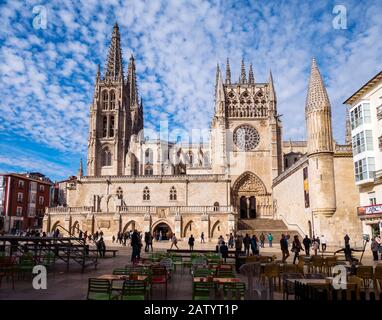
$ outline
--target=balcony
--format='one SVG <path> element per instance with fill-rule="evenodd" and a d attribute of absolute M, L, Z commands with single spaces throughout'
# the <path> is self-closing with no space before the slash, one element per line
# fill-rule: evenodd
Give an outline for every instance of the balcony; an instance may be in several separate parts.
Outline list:
<path fill-rule="evenodd" d="M 382 204 L 376 204 L 378 205 L 373 205 L 358 207 L 357 210 L 358 216 L 361 218 L 375 217 L 377 214 L 377 216 L 381 216 L 382 214 Z"/>

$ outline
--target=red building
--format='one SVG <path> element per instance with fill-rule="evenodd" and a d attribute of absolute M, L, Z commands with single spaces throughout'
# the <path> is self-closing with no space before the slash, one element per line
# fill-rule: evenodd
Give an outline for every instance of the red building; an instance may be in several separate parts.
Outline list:
<path fill-rule="evenodd" d="M 19 230 L 36 229 L 42 228 L 42 224 L 45 208 L 49 206 L 51 189 L 52 183 L 50 179 L 39 173 L 30 173 L 24 174 L 10 173 L 8 174 L 0 174 L 0 230 L 4 230 L 8 232 Z"/>

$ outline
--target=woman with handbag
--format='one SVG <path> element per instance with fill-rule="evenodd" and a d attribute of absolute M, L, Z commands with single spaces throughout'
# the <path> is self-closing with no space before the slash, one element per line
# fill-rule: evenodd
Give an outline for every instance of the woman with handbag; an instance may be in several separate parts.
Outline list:
<path fill-rule="evenodd" d="M 291 251 L 295 253 L 293 261 L 293 264 L 295 264 L 297 258 L 299 257 L 299 253 L 302 249 L 303 252 L 305 250 L 303 249 L 300 241 L 297 234 L 296 236 L 295 234 L 294 238 Z"/>

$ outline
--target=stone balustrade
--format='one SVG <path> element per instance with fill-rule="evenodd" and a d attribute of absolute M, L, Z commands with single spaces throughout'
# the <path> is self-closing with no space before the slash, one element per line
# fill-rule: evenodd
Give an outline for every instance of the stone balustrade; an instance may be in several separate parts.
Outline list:
<path fill-rule="evenodd" d="M 189 213 L 201 213 L 199 214 L 207 213 L 211 214 L 216 213 L 233 213 L 234 211 L 233 206 L 221 206 L 217 207 L 211 206 L 179 206 L 165 207 L 157 206 L 159 207 L 153 206 L 119 206 L 116 210 L 120 213 L 147 213 L 154 214 L 158 211 L 162 209 L 168 209 L 171 214 L 175 214 L 180 213 L 178 214 Z"/>
<path fill-rule="evenodd" d="M 90 206 L 84 206 L 82 207 L 50 207 L 46 208 L 46 213 L 49 214 L 64 214 L 77 213 L 81 213 L 94 212 L 94 208 Z"/>

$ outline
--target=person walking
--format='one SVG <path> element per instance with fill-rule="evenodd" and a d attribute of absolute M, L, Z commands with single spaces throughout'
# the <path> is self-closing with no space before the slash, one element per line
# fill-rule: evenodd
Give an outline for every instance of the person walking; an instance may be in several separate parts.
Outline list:
<path fill-rule="evenodd" d="M 378 247 L 378 252 L 381 253 L 381 261 L 382 259 L 382 240 L 380 236 L 381 235 L 377 235 L 375 238 L 375 239 L 379 246 Z"/>
<path fill-rule="evenodd" d="M 145 244 L 145 248 L 144 251 L 147 252 L 149 251 L 149 232 L 145 232 L 144 240 Z"/>
<path fill-rule="evenodd" d="M 324 235 L 321 235 L 321 240 L 320 238 L 322 251 L 324 253 L 326 251 L 327 243 L 326 239 Z"/>
<path fill-rule="evenodd" d="M 174 246 L 179 250 L 179 247 L 177 245 L 177 239 L 175 235 L 175 233 L 171 239 L 171 243 L 172 241 L 170 249 L 172 249 L 173 245 Z"/>
<path fill-rule="evenodd" d="M 312 246 L 313 252 L 314 250 L 314 255 L 317 255 L 317 251 L 319 250 L 319 242 L 318 244 L 317 239 L 313 238 Z"/>
<path fill-rule="evenodd" d="M 106 249 L 105 244 L 103 238 L 104 237 L 101 237 L 97 240 L 96 245 L 100 258 L 105 257 L 105 253 Z"/>
<path fill-rule="evenodd" d="M 320 239 L 318 235 L 316 238 L 316 241 L 318 245 L 318 250 L 320 253 Z"/>
<path fill-rule="evenodd" d="M 260 244 L 261 248 L 264 248 L 265 236 L 263 232 L 262 232 L 260 236 Z"/>
<path fill-rule="evenodd" d="M 292 248 L 291 251 L 295 253 L 293 261 L 293 264 L 295 264 L 296 260 L 299 256 L 299 252 L 302 250 L 303 252 L 304 250 L 301 245 L 300 241 L 297 234 L 296 236 L 295 234 L 294 239 L 294 240 L 292 244 Z"/>
<path fill-rule="evenodd" d="M 228 247 L 224 241 L 223 240 L 221 247 L 220 245 L 220 249 L 221 257 L 224 259 L 224 263 L 226 263 L 226 260 L 228 256 L 228 251 L 229 251 Z"/>
<path fill-rule="evenodd" d="M 229 248 L 233 248 L 234 246 L 234 238 L 232 233 L 230 233 L 228 242 L 228 246 Z"/>
<path fill-rule="evenodd" d="M 151 252 L 153 252 L 153 240 L 154 238 L 152 234 L 150 233 L 152 232 L 148 232 L 148 252 L 151 247 Z"/>
<path fill-rule="evenodd" d="M 253 235 L 250 241 L 251 245 L 252 255 L 257 255 L 259 254 L 258 247 L 258 242 L 256 236 L 257 235 Z"/>
<path fill-rule="evenodd" d="M 308 235 L 306 235 L 303 241 L 303 243 L 305 250 L 306 256 L 310 256 L 310 246 L 311 248 L 312 243 L 311 239 L 309 239 Z"/>
<path fill-rule="evenodd" d="M 373 238 L 371 242 L 371 250 L 373 255 L 373 259 L 374 261 L 378 261 L 378 257 L 379 245 L 375 238 Z"/>
<path fill-rule="evenodd" d="M 188 242 L 189 246 L 189 250 L 192 251 L 193 251 L 195 239 L 192 234 L 189 238 Z"/>
<path fill-rule="evenodd" d="M 282 262 L 285 263 L 287 258 L 289 257 L 289 252 L 287 240 L 285 234 L 282 234 L 280 242 L 280 246 L 282 253 Z"/>
<path fill-rule="evenodd" d="M 202 232 L 201 235 L 201 243 L 205 243 L 204 236 L 204 232 Z"/>
<path fill-rule="evenodd" d="M 251 243 L 251 237 L 250 239 L 249 234 L 246 234 L 246 235 L 243 240 L 244 248 L 246 255 L 249 256 L 249 254 Z"/>
<path fill-rule="evenodd" d="M 268 235 L 269 246 L 271 249 L 272 246 L 273 236 L 270 232 Z"/>
<path fill-rule="evenodd" d="M 113 234 L 112 239 L 112 243 L 114 243 L 116 238 L 115 237 Z"/>

